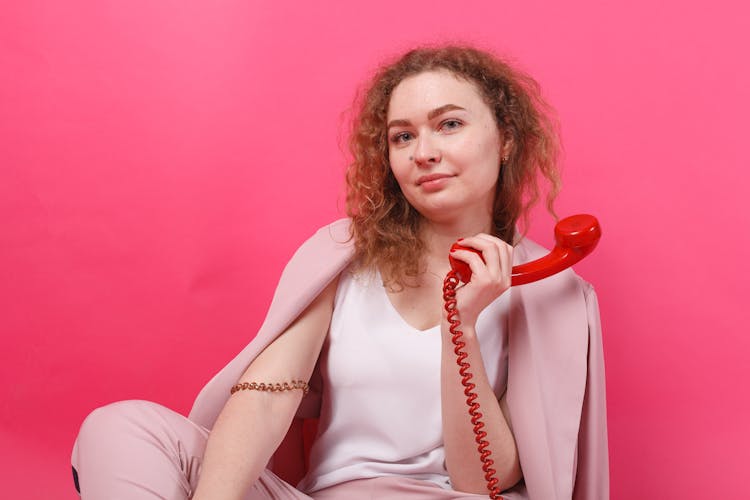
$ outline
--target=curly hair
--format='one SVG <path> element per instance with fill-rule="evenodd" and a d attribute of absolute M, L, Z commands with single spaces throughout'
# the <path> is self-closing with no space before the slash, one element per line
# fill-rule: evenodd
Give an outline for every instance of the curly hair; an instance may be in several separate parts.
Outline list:
<path fill-rule="evenodd" d="M 520 218 L 525 234 L 530 209 L 540 197 L 540 174 L 548 183 L 547 208 L 554 215 L 553 202 L 560 189 L 560 178 L 557 166 L 559 143 L 556 123 L 553 111 L 543 99 L 536 81 L 489 53 L 471 47 L 446 46 L 434 48 L 418 48 L 407 53 L 395 61 L 380 68 L 359 100 L 358 113 L 353 120 L 349 145 L 353 160 L 346 172 L 347 191 L 346 200 L 347 215 L 352 219 L 351 233 L 355 243 L 355 264 L 362 268 L 376 267 L 380 269 L 386 285 L 402 287 L 420 273 L 420 257 L 425 245 L 418 235 L 422 216 L 406 200 L 390 168 L 386 125 L 388 104 L 393 91 L 400 82 L 407 78 L 427 71 L 446 70 L 459 78 L 474 84 L 493 114 L 500 132 L 511 141 L 511 148 L 501 168 L 495 194 L 492 231 L 494 235 L 513 245 L 516 234 L 516 225 Z"/>

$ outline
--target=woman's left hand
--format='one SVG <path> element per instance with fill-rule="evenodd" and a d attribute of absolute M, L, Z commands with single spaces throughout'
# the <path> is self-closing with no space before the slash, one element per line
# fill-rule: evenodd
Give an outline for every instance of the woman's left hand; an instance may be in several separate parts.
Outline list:
<path fill-rule="evenodd" d="M 479 314 L 491 303 L 507 290 L 511 285 L 511 280 L 513 256 L 513 247 L 499 238 L 484 233 L 480 233 L 475 236 L 463 239 L 458 244 L 481 251 L 482 257 L 469 250 L 455 250 L 450 254 L 455 258 L 468 264 L 472 273 L 470 281 L 464 286 L 460 286 L 456 293 L 460 321 L 464 324 L 475 325 Z"/>

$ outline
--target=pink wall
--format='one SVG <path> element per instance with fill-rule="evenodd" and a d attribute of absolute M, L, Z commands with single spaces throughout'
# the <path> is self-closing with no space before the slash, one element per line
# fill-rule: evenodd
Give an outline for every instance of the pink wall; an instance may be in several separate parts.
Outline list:
<path fill-rule="evenodd" d="M 466 40 L 510 54 L 538 79 L 560 114 L 567 149 L 560 214 L 589 211 L 599 216 L 606 234 L 597 252 L 577 269 L 599 289 L 605 335 L 613 498 L 748 498 L 745 469 L 750 460 L 750 420 L 747 318 L 749 230 L 743 199 L 750 193 L 747 154 L 750 72 L 746 63 L 750 14 L 741 2 L 480 2 L 442 8 L 432 1 L 328 2 L 242 2 L 58 1 L 3 2 L 0 20 L 0 267 L 0 462 L 5 496 L 16 498 L 74 498 L 69 478 L 69 449 L 81 420 L 95 406 L 125 398 L 152 398 L 185 413 L 202 384 L 249 340 L 260 323 L 280 269 L 293 250 L 316 227 L 342 214 L 343 120 L 356 88 L 378 61 L 420 41 Z M 531 234 L 548 245 L 551 223 L 541 211 Z"/>

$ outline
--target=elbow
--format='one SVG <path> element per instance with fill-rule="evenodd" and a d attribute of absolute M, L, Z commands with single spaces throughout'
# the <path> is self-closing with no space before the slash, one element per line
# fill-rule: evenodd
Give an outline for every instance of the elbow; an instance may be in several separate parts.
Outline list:
<path fill-rule="evenodd" d="M 487 483 L 481 484 L 462 484 L 459 480 L 456 485 L 452 480 L 451 484 L 454 490 L 458 492 L 479 495 L 488 495 L 489 487 Z M 508 477 L 502 479 L 498 478 L 497 486 L 502 494 L 519 483 L 523 477 L 520 473 L 518 476 Z"/>
<path fill-rule="evenodd" d="M 524 477 L 517 458 L 506 467 L 498 467 L 499 470 L 495 471 L 494 477 L 497 481 L 496 486 L 503 492 L 517 485 Z M 453 489 L 457 491 L 473 494 L 486 495 L 488 492 L 488 484 L 484 479 L 483 473 L 481 479 L 477 478 L 471 479 L 463 475 L 455 478 L 452 474 L 450 478 Z"/>
<path fill-rule="evenodd" d="M 514 446 L 514 451 L 512 458 L 503 470 L 502 477 L 498 477 L 500 490 L 504 491 L 513 487 L 524 477 L 521 469 L 517 451 Z"/>
<path fill-rule="evenodd" d="M 506 475 L 503 481 L 500 481 L 500 485 L 501 491 L 505 491 L 515 486 L 523 479 L 523 475 L 519 465 L 517 463 L 514 468 Z"/>

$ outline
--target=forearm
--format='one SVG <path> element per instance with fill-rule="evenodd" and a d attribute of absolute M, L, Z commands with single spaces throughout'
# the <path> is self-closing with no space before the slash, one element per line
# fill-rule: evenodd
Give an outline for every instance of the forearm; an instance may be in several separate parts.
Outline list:
<path fill-rule="evenodd" d="M 487 486 L 467 405 L 456 356 L 447 323 L 443 320 L 442 333 L 442 360 L 441 379 L 442 413 L 446 462 L 452 485 L 457 490 L 475 493 L 487 493 Z M 507 489 L 520 480 L 521 472 L 514 437 L 492 388 L 488 380 L 473 326 L 462 324 L 461 329 L 464 333 L 462 339 L 466 344 L 463 350 L 468 354 L 466 360 L 471 366 L 470 372 L 474 375 L 471 380 L 476 386 L 472 391 L 477 394 L 476 402 L 479 403 L 489 448 L 500 490 Z"/>
<path fill-rule="evenodd" d="M 220 414 L 210 435 L 203 459 L 199 484 L 193 500 L 232 500 L 245 498 L 247 490 L 258 478 L 272 455 L 283 439 L 291 423 L 302 397 L 302 391 L 298 390 L 280 392 L 250 391 L 237 392 L 231 397 Z"/>

